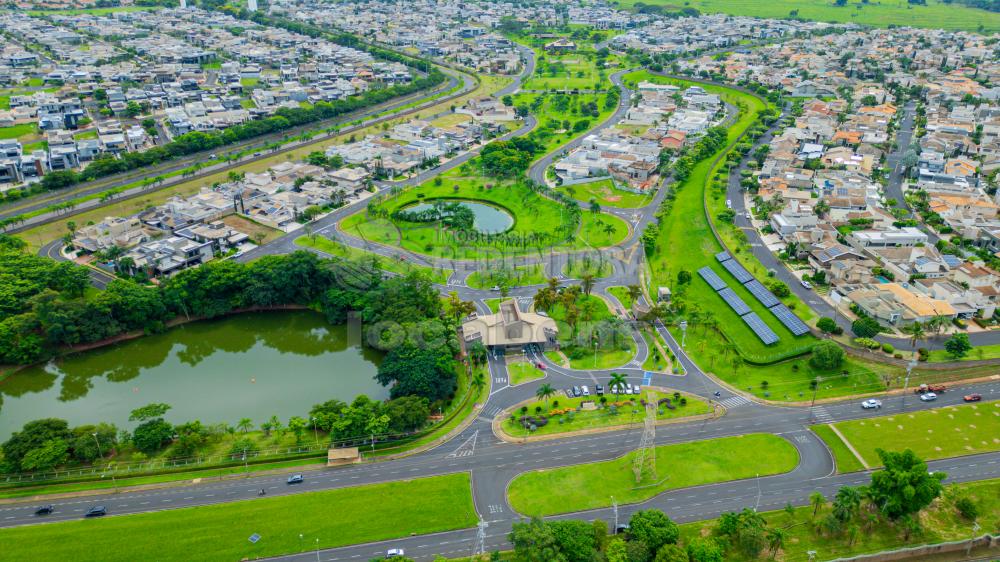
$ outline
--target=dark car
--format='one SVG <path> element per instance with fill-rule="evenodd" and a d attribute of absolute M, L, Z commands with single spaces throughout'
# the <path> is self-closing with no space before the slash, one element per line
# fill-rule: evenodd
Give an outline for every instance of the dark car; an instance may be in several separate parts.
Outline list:
<path fill-rule="evenodd" d="M 599 384 L 598 383 L 595 387 L 596 394 L 600 396 L 600 395 L 604 395 L 604 389 L 603 385 Z"/>
<path fill-rule="evenodd" d="M 51 514 L 54 510 L 53 505 L 46 505 L 42 506 L 35 510 L 34 515 L 38 516 Z"/>
<path fill-rule="evenodd" d="M 572 389 L 574 398 L 575 397 L 579 397 L 582 395 L 582 391 L 579 387 L 575 386 Z"/>
<path fill-rule="evenodd" d="M 85 517 L 98 517 L 106 515 L 107 513 L 106 507 L 102 506 L 93 506 L 85 513 Z"/>
<path fill-rule="evenodd" d="M 300 474 L 296 474 L 291 476 L 287 480 L 287 484 L 291 485 L 292 484 L 299 484 L 304 482 L 304 477 Z"/>

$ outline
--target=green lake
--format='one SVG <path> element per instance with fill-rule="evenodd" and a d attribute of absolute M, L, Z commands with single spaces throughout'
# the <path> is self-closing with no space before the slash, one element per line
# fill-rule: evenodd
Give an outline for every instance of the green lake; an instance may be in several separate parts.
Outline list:
<path fill-rule="evenodd" d="M 258 424 L 277 414 L 284 422 L 292 415 L 306 416 L 313 405 L 334 398 L 349 401 L 361 393 L 376 399 L 387 399 L 389 391 L 374 380 L 381 353 L 360 345 L 361 336 L 342 325 L 329 325 L 321 314 L 308 311 L 289 312 L 253 313 L 184 325 L 159 334 L 61 358 L 14 373 L 0 383 L 0 440 L 5 440 L 27 421 L 47 417 L 63 418 L 72 426 L 105 421 L 126 429 L 135 426 L 127 420 L 132 409 L 157 401 L 172 405 L 166 420 L 177 423 L 198 419 L 207 424 L 223 422 L 234 424 L 245 416 Z"/>

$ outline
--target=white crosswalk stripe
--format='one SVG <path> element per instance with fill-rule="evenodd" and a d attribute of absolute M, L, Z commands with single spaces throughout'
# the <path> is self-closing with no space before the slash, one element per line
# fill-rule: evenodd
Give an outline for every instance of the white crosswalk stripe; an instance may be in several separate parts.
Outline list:
<path fill-rule="evenodd" d="M 832 416 L 829 414 L 823 406 L 817 406 L 812 409 L 813 414 L 816 419 L 821 422 L 826 423 L 830 423 L 834 421 Z"/>
<path fill-rule="evenodd" d="M 737 395 L 732 397 L 725 399 L 719 402 L 722 406 L 728 409 L 732 409 L 738 407 L 751 404 L 753 402 L 741 395 Z"/>

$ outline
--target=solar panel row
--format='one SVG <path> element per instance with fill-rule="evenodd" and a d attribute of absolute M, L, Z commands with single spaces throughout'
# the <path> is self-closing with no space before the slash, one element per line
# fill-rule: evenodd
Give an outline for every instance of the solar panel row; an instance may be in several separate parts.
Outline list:
<path fill-rule="evenodd" d="M 771 312 L 776 316 L 778 320 L 796 336 L 802 335 L 810 331 L 808 326 L 791 311 L 786 305 L 780 303 L 770 308 Z"/>
<path fill-rule="evenodd" d="M 732 259 L 732 257 L 727 251 L 723 251 L 716 254 L 715 257 L 720 263 Z"/>
<path fill-rule="evenodd" d="M 698 270 L 698 274 L 715 290 L 718 291 L 727 287 L 726 283 L 721 278 L 716 272 L 709 267 L 705 266 Z"/>
<path fill-rule="evenodd" d="M 750 307 L 730 288 L 726 287 L 718 292 L 719 296 L 739 315 L 742 316 L 751 312 Z"/>
<path fill-rule="evenodd" d="M 779 338 L 763 321 L 756 313 L 752 312 L 741 317 L 750 328 L 761 340 L 766 346 L 777 342 Z"/>
<path fill-rule="evenodd" d="M 752 275 L 740 264 L 735 259 L 731 259 L 721 262 L 722 266 L 734 276 L 740 284 L 744 284 L 754 279 Z"/>
<path fill-rule="evenodd" d="M 753 296 L 762 303 L 765 307 L 769 308 L 774 306 L 780 304 L 780 300 L 772 293 L 760 282 L 755 279 L 746 283 L 745 286 Z"/>

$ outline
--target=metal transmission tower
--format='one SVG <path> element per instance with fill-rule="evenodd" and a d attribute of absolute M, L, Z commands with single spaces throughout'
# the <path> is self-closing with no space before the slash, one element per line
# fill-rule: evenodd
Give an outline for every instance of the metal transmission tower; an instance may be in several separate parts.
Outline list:
<path fill-rule="evenodd" d="M 647 403 L 642 437 L 634 461 L 633 470 L 637 484 L 641 483 L 644 476 L 650 476 L 654 481 L 656 478 L 656 472 L 655 447 L 654 443 L 655 437 L 656 405 Z"/>

